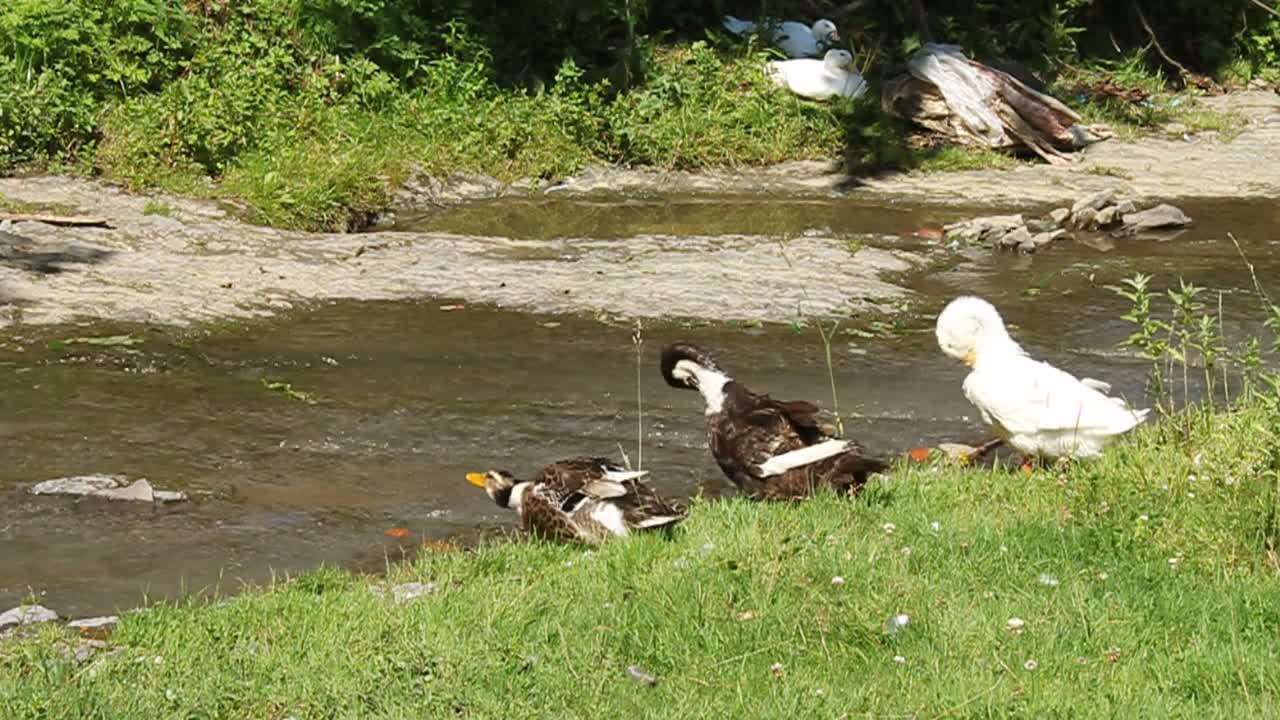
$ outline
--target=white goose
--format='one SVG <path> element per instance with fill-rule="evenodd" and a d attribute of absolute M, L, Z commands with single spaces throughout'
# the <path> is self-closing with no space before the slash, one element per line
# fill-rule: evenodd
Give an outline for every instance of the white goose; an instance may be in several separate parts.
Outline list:
<path fill-rule="evenodd" d="M 824 50 L 840 40 L 835 23 L 827 19 L 818 19 L 811 27 L 795 21 L 786 21 L 773 26 L 772 40 L 788 57 L 795 58 L 816 56 Z M 724 27 L 732 33 L 739 36 L 758 31 L 759 25 L 753 22 L 745 21 L 730 15 L 721 20 Z"/>
<path fill-rule="evenodd" d="M 862 76 L 852 69 L 853 57 L 847 50 L 828 50 L 822 60 L 810 59 L 799 59 L 767 62 L 765 73 L 780 87 L 786 87 L 796 94 L 809 99 L 824 100 L 837 96 L 856 98 L 864 94 L 868 86 Z"/>
<path fill-rule="evenodd" d="M 964 394 L 998 436 L 1015 449 L 1032 458 L 1085 458 L 1099 455 L 1110 439 L 1131 429 L 1148 417 L 1149 409 L 1133 410 L 1120 399 L 1107 396 L 1108 384 L 1090 379 L 1079 379 L 1044 362 L 1033 359 L 1009 336 L 1001 317 L 991 304 L 977 297 L 961 297 L 952 301 L 937 318 L 936 336 L 943 353 L 972 367 L 963 384 Z"/>

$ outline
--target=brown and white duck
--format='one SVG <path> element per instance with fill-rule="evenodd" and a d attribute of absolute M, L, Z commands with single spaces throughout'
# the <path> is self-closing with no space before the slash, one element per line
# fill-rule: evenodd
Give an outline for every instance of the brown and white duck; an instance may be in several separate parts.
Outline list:
<path fill-rule="evenodd" d="M 834 438 L 834 429 L 819 422 L 817 405 L 806 401 L 779 401 L 762 394 L 756 394 L 724 372 L 709 352 L 692 344 L 676 343 L 663 348 L 660 367 L 665 380 L 673 387 L 700 391 L 705 403 L 705 427 L 711 453 L 725 474 L 742 492 L 755 499 L 798 499 L 810 495 L 817 487 L 828 486 L 843 491 L 855 490 L 864 485 L 869 475 L 887 469 L 885 461 L 867 456 L 856 441 Z"/>
<path fill-rule="evenodd" d="M 667 501 L 641 479 L 648 471 L 629 471 L 603 458 L 578 457 L 555 462 L 546 466 L 532 480 L 519 480 L 507 471 L 493 470 L 465 475 L 469 482 L 480 487 L 500 506 L 516 510 L 526 531 L 552 539 L 581 541 L 596 546 L 611 537 L 627 536 L 633 531 L 672 526 L 685 518 L 687 512 L 681 506 Z"/>

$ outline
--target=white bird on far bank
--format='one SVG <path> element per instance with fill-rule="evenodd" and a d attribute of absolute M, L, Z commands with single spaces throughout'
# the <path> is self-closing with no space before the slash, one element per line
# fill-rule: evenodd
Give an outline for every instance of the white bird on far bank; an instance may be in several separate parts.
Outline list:
<path fill-rule="evenodd" d="M 965 395 L 997 435 L 1010 446 L 1033 459 L 1085 458 L 1099 455 L 1111 439 L 1134 428 L 1148 416 L 1149 409 L 1133 410 L 1122 399 L 1106 396 L 1109 386 L 1102 381 L 1078 378 L 1044 362 L 1033 359 L 1011 338 L 997 310 L 989 303 L 977 297 L 959 297 L 950 303 L 937 318 L 936 335 L 941 351 L 973 368 L 962 384 Z"/>
<path fill-rule="evenodd" d="M 814 57 L 840 40 L 836 25 L 829 19 L 818 19 L 811 27 L 796 21 L 786 21 L 772 26 L 772 40 L 789 58 Z M 739 36 L 759 31 L 759 24 L 728 15 L 721 22 L 729 32 Z"/>
<path fill-rule="evenodd" d="M 768 62 L 765 69 L 766 73 L 778 86 L 788 88 L 797 95 L 814 100 L 826 100 L 836 96 L 856 98 L 865 93 L 867 85 L 861 74 L 853 70 L 853 56 L 847 50 L 827 50 L 822 60 L 812 59 L 798 59 Z"/>

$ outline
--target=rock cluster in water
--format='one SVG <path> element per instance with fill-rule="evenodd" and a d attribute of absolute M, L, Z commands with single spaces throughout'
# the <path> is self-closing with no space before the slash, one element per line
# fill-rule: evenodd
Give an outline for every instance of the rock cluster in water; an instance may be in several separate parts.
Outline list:
<path fill-rule="evenodd" d="M 188 496 L 184 492 L 155 490 L 146 479 L 138 479 L 130 484 L 124 476 L 112 475 L 89 475 L 54 479 L 38 483 L 30 489 L 30 493 L 36 495 L 65 495 L 97 497 L 106 499 L 145 502 L 174 502 L 187 500 Z"/>
<path fill-rule="evenodd" d="M 1133 200 L 1118 198 L 1115 189 L 1107 189 L 1081 199 L 1068 208 L 1058 208 L 1041 218 L 1027 218 L 1020 214 L 986 216 L 944 226 L 945 239 L 953 244 L 972 245 L 984 244 L 992 248 L 1032 253 L 1058 240 L 1074 238 L 1073 232 L 1107 233 L 1115 237 L 1133 236 L 1150 231 L 1161 231 L 1184 228 L 1193 221 L 1179 208 L 1164 203 L 1140 211 Z"/>

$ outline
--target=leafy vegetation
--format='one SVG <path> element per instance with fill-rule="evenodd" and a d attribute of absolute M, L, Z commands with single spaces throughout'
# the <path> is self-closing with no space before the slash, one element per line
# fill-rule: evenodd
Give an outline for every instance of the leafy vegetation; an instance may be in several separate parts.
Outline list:
<path fill-rule="evenodd" d="M 758 69 L 765 56 L 757 45 L 728 40 L 717 28 L 721 8 L 655 0 L 565 0 L 512 4 L 481 0 L 391 0 L 191 0 L 182 4 L 141 0 L 12 0 L 0 6 L 0 168 L 56 163 L 142 188 L 240 198 L 260 222 L 289 227 L 342 229 L 361 226 L 416 167 L 430 174 L 475 170 L 502 178 L 556 178 L 594 161 L 685 168 L 758 164 L 843 153 L 854 169 L 984 167 L 1007 161 L 988 152 L 910 150 L 902 127 L 882 115 L 873 99 L 828 105 L 800 101 L 767 85 Z M 1262 10 L 1183 0 L 1151 20 L 1163 42 L 1157 54 L 1129 4 L 1092 0 L 1058 0 L 1035 4 L 980 4 L 928 2 L 934 35 L 963 44 L 979 56 L 1008 56 L 1065 79 L 1098 72 L 1153 94 L 1147 105 L 1084 97 L 1102 118 L 1140 126 L 1167 122 L 1181 111 L 1164 88 L 1187 67 L 1237 81 L 1265 75 L 1275 69 L 1280 25 Z M 826 7 L 852 34 L 854 47 L 873 77 L 921 43 L 906 4 L 883 4 L 848 18 Z M 776 14 L 810 16 L 816 8 L 785 2 L 768 4 Z M 1223 124 L 1222 118 L 1200 112 L 1180 121 L 1193 129 Z M 1181 70 L 1162 59 L 1163 48 L 1176 48 Z"/>

